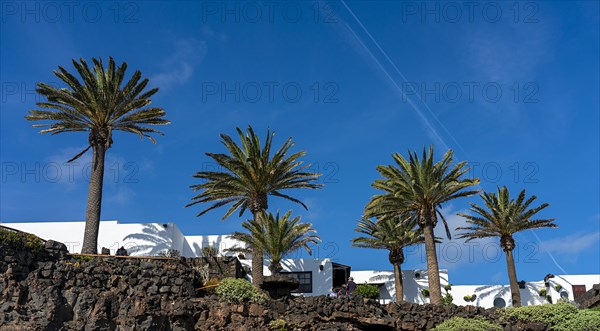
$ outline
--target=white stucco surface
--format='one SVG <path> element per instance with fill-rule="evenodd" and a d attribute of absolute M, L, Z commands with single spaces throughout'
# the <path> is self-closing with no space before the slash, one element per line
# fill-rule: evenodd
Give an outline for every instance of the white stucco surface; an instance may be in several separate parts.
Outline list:
<path fill-rule="evenodd" d="M 557 275 L 549 280 L 549 286 L 547 289 L 543 280 L 525 283 L 525 289 L 520 289 L 521 301 L 522 305 L 535 305 L 548 303 L 545 297 L 540 296 L 540 289 L 541 291 L 544 287 L 554 303 L 561 298 L 561 293 L 571 301 L 574 301 L 573 285 L 585 285 L 586 291 L 591 289 L 594 284 L 600 284 L 600 274 L 592 275 Z M 510 286 L 508 285 L 453 285 L 450 293 L 453 295 L 453 303 L 459 305 L 474 305 L 489 308 L 494 306 L 494 299 L 499 298 L 504 300 L 507 307 L 512 305 Z M 464 296 L 476 294 L 477 298 L 472 302 L 468 302 L 464 300 Z M 557 285 L 560 285 L 560 290 L 557 292 Z"/>
<path fill-rule="evenodd" d="M 113 255 L 119 247 L 124 246 L 131 255 L 155 255 L 166 249 L 176 249 L 181 251 L 183 247 L 183 235 L 174 223 L 123 223 L 114 220 L 100 222 L 98 242 L 98 251 L 103 247 L 109 248 Z M 6 226 L 34 234 L 46 240 L 51 239 L 64 243 L 71 252 L 77 253 L 81 251 L 85 226 L 85 222 L 46 222 L 42 223 L 2 223 Z"/>
<path fill-rule="evenodd" d="M 364 284 L 364 283 L 380 285 L 380 302 L 385 303 L 396 300 L 394 277 L 393 271 L 384 270 L 380 271 L 369 270 L 357 271 L 352 270 L 351 275 L 357 284 Z M 403 284 L 404 300 L 416 303 L 428 303 L 430 299 L 423 296 L 421 290 L 428 288 L 428 279 L 427 270 L 402 270 L 403 280 Z M 448 271 L 442 269 L 440 272 L 440 280 L 441 286 L 448 284 Z"/>

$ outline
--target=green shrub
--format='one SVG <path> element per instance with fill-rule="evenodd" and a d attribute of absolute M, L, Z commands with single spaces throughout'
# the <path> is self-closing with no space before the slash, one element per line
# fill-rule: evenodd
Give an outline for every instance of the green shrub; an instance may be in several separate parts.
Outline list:
<path fill-rule="evenodd" d="M 561 323 L 556 324 L 552 330 L 561 331 L 569 331 L 573 330 L 582 331 L 595 331 L 600 330 L 600 311 L 586 310 L 580 310 L 570 318 L 560 322 Z"/>
<path fill-rule="evenodd" d="M 474 295 L 467 295 L 463 297 L 464 301 L 471 302 L 475 301 L 477 297 L 476 294 L 472 294 Z"/>
<path fill-rule="evenodd" d="M 570 319 L 573 315 L 577 314 L 578 310 L 575 306 L 567 303 L 559 303 L 555 304 L 545 304 L 541 305 L 518 307 L 520 308 L 508 307 L 503 309 L 501 319 L 506 321 L 511 320 L 521 320 L 525 321 L 546 323 L 549 325 L 556 325 L 563 321 Z"/>
<path fill-rule="evenodd" d="M 558 303 L 556 304 L 548 304 L 533 306 L 528 306 L 516 308 L 510 307 L 503 309 L 501 319 L 505 321 L 517 320 L 546 323 L 550 330 L 557 331 L 567 331 L 576 330 L 581 331 L 586 330 L 600 330 L 600 311 L 588 310 L 578 310 L 574 305 L 567 303 Z"/>
<path fill-rule="evenodd" d="M 162 251 L 160 251 L 157 255 L 158 257 L 175 258 L 179 258 L 181 255 L 179 251 L 175 249 L 166 249 Z"/>
<path fill-rule="evenodd" d="M 216 294 L 223 300 L 230 303 L 240 303 L 248 301 L 262 303 L 268 302 L 268 296 L 249 282 L 243 279 L 225 278 L 220 281 L 219 285 L 216 289 Z"/>
<path fill-rule="evenodd" d="M 430 294 L 428 289 L 423 289 L 422 288 L 421 293 L 425 298 L 429 297 L 429 293 Z"/>
<path fill-rule="evenodd" d="M 366 284 L 359 284 L 355 290 L 355 294 L 361 295 L 362 297 L 371 299 L 375 299 L 379 298 L 379 294 L 380 294 L 379 288 L 375 285 L 364 283 Z"/>
<path fill-rule="evenodd" d="M 217 257 L 218 255 L 218 251 L 217 247 L 213 246 L 204 246 L 202 249 L 202 256 L 205 257 Z"/>
<path fill-rule="evenodd" d="M 286 323 L 286 321 L 282 319 L 278 319 L 270 321 L 268 325 L 269 329 L 273 330 L 282 331 L 287 331 L 288 329 Z"/>
<path fill-rule="evenodd" d="M 34 252 L 38 252 L 44 249 L 44 241 L 38 237 L 32 234 L 26 233 L 16 232 L 0 228 L 0 242 L 7 247 L 15 249 L 28 249 Z"/>
<path fill-rule="evenodd" d="M 77 260 L 85 262 L 93 260 L 96 257 L 92 256 L 82 255 L 74 254 L 72 257 Z"/>
<path fill-rule="evenodd" d="M 547 292 L 546 288 L 544 288 L 539 291 L 539 295 L 542 297 L 546 297 L 547 293 Z"/>
<path fill-rule="evenodd" d="M 486 320 L 477 318 L 471 318 L 453 317 L 432 329 L 432 331 L 501 331 L 503 330 L 501 326 L 492 323 Z"/>
<path fill-rule="evenodd" d="M 448 305 L 452 304 L 453 300 L 453 296 L 449 293 L 447 293 L 443 296 L 442 297 L 442 304 L 447 305 Z"/>

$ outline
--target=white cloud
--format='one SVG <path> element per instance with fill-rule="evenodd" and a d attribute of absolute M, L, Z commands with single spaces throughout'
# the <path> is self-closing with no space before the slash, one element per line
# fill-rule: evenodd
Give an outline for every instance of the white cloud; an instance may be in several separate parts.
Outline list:
<path fill-rule="evenodd" d="M 181 39 L 175 40 L 174 51 L 160 66 L 163 71 L 151 77 L 151 82 L 163 89 L 167 89 L 173 86 L 185 83 L 193 74 L 196 66 L 203 60 L 207 52 L 206 42 L 191 38 L 188 39 Z"/>
<path fill-rule="evenodd" d="M 465 44 L 469 51 L 465 53 L 466 64 L 470 66 L 490 81 L 501 82 L 508 82 L 535 77 L 538 70 L 547 62 L 553 58 L 553 27 L 551 22 L 540 22 L 536 24 L 524 25 L 510 24 L 499 30 L 496 25 L 485 26 L 480 29 L 467 30 Z"/>
<path fill-rule="evenodd" d="M 114 187 L 111 187 L 111 190 L 105 190 L 105 192 L 108 191 L 105 198 L 106 202 L 112 203 L 120 205 L 127 205 L 135 195 L 135 193 L 132 189 L 127 186 L 123 185 L 114 185 Z"/>
<path fill-rule="evenodd" d="M 543 241 L 542 246 L 546 251 L 564 254 L 575 254 L 580 253 L 590 248 L 595 244 L 598 249 L 597 245 L 600 240 L 600 231 L 595 231 L 597 232 L 587 233 L 581 232 L 560 238 Z"/>

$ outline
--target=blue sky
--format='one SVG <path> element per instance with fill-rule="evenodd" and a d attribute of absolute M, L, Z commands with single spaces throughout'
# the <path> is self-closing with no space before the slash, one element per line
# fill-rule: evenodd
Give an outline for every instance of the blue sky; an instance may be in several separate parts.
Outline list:
<path fill-rule="evenodd" d="M 224 152 L 219 133 L 235 134 L 235 128 L 252 125 L 263 137 L 269 127 L 276 132 L 277 145 L 292 135 L 296 150 L 306 150 L 313 170 L 323 173 L 324 190 L 287 192 L 306 202 L 310 210 L 272 198 L 269 209 L 292 210 L 317 229 L 324 243 L 314 250 L 316 257 L 328 257 L 360 269 L 390 269 L 386 252 L 349 247 L 356 222 L 374 191 L 370 185 L 378 176 L 375 166 L 392 163 L 391 154 L 433 145 L 439 157 L 448 148 L 455 150 L 457 160 L 466 160 L 474 167 L 470 175 L 481 178 L 481 190 L 494 190 L 504 184 L 515 194 L 522 189 L 551 205 L 539 216 L 556 219 L 559 228 L 516 234 L 518 279 L 538 280 L 548 273 L 573 274 L 600 273 L 600 232 L 599 5 L 596 1 L 542 2 L 479 2 L 470 7 L 461 2 L 314 2 L 310 1 L 270 2 L 126 2 L 5 2 L 1 6 L 1 150 L 2 170 L 0 217 L 1 222 L 75 220 L 84 219 L 87 187 L 85 172 L 91 154 L 68 166 L 63 163 L 86 146 L 86 134 L 39 135 L 23 117 L 39 101 L 33 90 L 37 81 L 59 84 L 52 72 L 59 65 L 73 70 L 71 59 L 113 56 L 119 62 L 127 61 L 130 75 L 137 68 L 160 90 L 152 104 L 164 108 L 172 122 L 156 145 L 128 134 L 116 133 L 107 160 L 102 218 L 131 222 L 174 222 L 185 234 L 224 234 L 240 229 L 240 220 L 234 217 L 222 222 L 223 209 L 195 218 L 201 207 L 183 208 L 192 198 L 193 173 L 216 167 L 204 152 Z M 494 239 L 468 245 L 452 239 L 440 246 L 440 267 L 449 269 L 452 284 L 507 283 L 505 260 Z M 443 210 L 453 228 L 465 223 L 456 213 L 465 211 L 478 197 L 449 202 Z M 422 247 L 408 250 L 405 269 L 426 267 Z M 304 251 L 293 256 L 309 257 Z"/>

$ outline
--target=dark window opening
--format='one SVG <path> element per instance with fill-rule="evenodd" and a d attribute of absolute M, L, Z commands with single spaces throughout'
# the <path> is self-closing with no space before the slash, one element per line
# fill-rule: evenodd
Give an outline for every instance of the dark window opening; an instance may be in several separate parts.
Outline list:
<path fill-rule="evenodd" d="M 506 307 L 506 301 L 502 298 L 498 297 L 494 299 L 493 303 L 494 307 L 498 308 L 502 308 Z"/>
<path fill-rule="evenodd" d="M 299 288 L 296 290 L 292 291 L 292 293 L 312 293 L 312 272 L 308 271 L 306 272 L 281 272 L 281 274 L 284 274 L 289 275 L 295 278 L 299 281 Z"/>
<path fill-rule="evenodd" d="M 347 283 L 348 278 L 350 275 L 351 267 L 344 265 L 336 263 L 332 263 L 333 270 L 332 281 L 332 287 L 335 288 L 341 288 L 341 286 Z"/>

